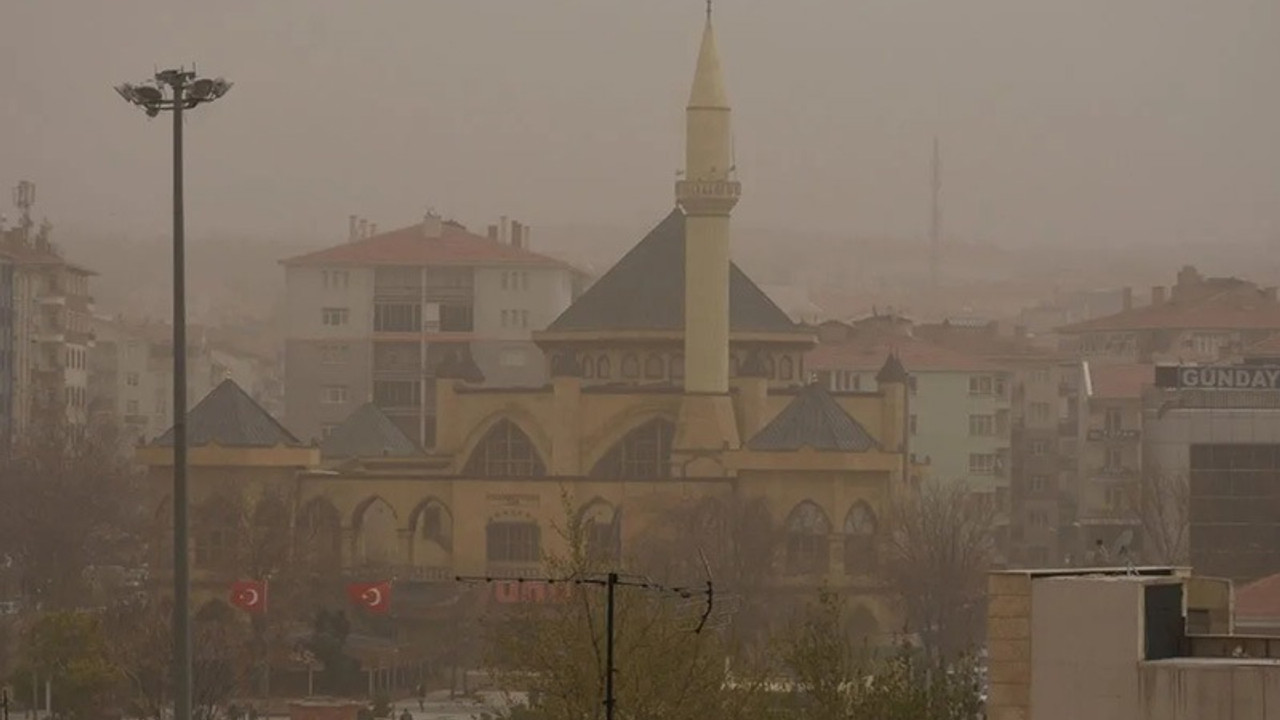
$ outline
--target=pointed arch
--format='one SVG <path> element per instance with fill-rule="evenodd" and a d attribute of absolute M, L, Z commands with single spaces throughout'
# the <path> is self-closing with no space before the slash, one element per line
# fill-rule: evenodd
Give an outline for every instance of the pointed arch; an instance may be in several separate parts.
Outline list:
<path fill-rule="evenodd" d="M 645 360 L 644 367 L 644 378 L 650 380 L 661 379 L 665 378 L 666 372 L 665 362 L 660 354 L 654 353 L 650 353 Z"/>
<path fill-rule="evenodd" d="M 398 519 L 394 508 L 383 498 L 375 495 L 367 499 L 358 506 L 353 515 L 352 522 L 355 544 L 355 560 L 357 565 L 386 566 L 396 564 L 399 555 L 398 548 Z"/>
<path fill-rule="evenodd" d="M 463 471 L 465 475 L 484 478 L 499 477 L 541 477 L 546 475 L 546 467 L 533 442 L 520 426 L 508 418 L 502 418 L 492 425 L 472 450 Z"/>
<path fill-rule="evenodd" d="M 316 497 L 306 503 L 301 510 L 295 530 L 295 546 L 304 562 L 313 567 L 332 562 L 341 556 L 342 521 L 340 513 L 326 497 Z"/>
<path fill-rule="evenodd" d="M 675 431 L 675 424 L 664 417 L 655 417 L 635 427 L 614 444 L 594 466 L 591 472 L 591 477 L 613 479 L 642 479 L 671 477 L 670 457 Z"/>
<path fill-rule="evenodd" d="M 878 529 L 878 520 L 870 505 L 864 501 L 858 501 L 851 506 L 845 517 L 843 525 L 843 562 L 845 573 L 850 575 L 870 573 L 876 566 L 876 537 Z"/>
<path fill-rule="evenodd" d="M 444 502 L 434 497 L 429 497 L 418 504 L 411 513 L 409 522 L 410 538 L 410 561 L 413 565 L 428 567 L 444 567 L 448 565 L 452 550 L 453 528 L 452 512 Z"/>
<path fill-rule="evenodd" d="M 628 353 L 623 356 L 621 367 L 621 374 L 624 379 L 637 379 L 640 375 L 640 363 L 636 353 Z"/>
<path fill-rule="evenodd" d="M 779 379 L 786 381 L 794 379 L 795 375 L 795 370 L 794 361 L 790 355 L 781 355 L 779 363 Z"/>
<path fill-rule="evenodd" d="M 789 513 L 785 522 L 786 546 L 786 571 L 790 574 L 826 574 L 829 565 L 831 524 L 826 514 L 819 505 L 810 500 L 804 500 L 796 505 Z"/>
<path fill-rule="evenodd" d="M 621 551 L 621 510 L 598 496 L 580 508 L 578 520 L 583 534 L 584 549 L 587 559 L 595 561 L 610 561 L 618 558 Z"/>
<path fill-rule="evenodd" d="M 584 354 L 580 360 L 582 371 L 582 377 L 585 379 L 594 379 L 596 372 L 595 360 L 588 354 Z"/>
<path fill-rule="evenodd" d="M 611 379 L 611 362 L 608 355 L 603 354 L 597 359 L 596 375 L 598 379 Z"/>

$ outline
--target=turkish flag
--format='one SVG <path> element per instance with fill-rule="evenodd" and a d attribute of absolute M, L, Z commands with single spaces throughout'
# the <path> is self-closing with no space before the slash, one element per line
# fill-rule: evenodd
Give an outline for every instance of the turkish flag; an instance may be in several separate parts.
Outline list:
<path fill-rule="evenodd" d="M 231 584 L 230 599 L 231 604 L 249 613 L 265 613 L 267 606 L 267 583 L 263 581 L 238 581 Z"/>
<path fill-rule="evenodd" d="M 389 611 L 391 585 L 389 581 L 368 583 L 352 583 L 347 585 L 347 592 L 352 603 L 360 606 L 372 613 L 385 614 Z"/>

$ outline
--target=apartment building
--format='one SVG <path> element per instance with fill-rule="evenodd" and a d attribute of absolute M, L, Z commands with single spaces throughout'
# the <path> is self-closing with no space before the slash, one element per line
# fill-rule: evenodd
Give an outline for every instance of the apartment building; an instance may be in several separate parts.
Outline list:
<path fill-rule="evenodd" d="M 372 401 L 408 436 L 426 447 L 434 444 L 435 430 L 433 370 L 454 352 L 470 355 L 490 386 L 540 386 L 547 381 L 546 363 L 529 335 L 554 320 L 581 292 L 585 277 L 569 265 L 530 250 L 528 228 L 516 221 L 490 225 L 485 236 L 473 234 L 460 224 L 429 214 L 421 223 L 385 233 L 358 232 L 354 224 L 347 243 L 282 261 L 286 274 L 285 337 L 285 423 L 303 440 L 321 439 L 360 405 Z"/>
<path fill-rule="evenodd" d="M 10 451 L 13 437 L 14 419 L 14 400 L 16 380 L 15 373 L 14 291 L 15 265 L 11 256 L 0 250 L 0 460 L 6 458 Z"/>
<path fill-rule="evenodd" d="M 28 220 L 16 229 L 0 233 L 0 249 L 8 258 L 11 276 L 9 298 L 11 305 L 11 431 L 16 437 L 28 427 L 35 413 L 53 409 L 65 413 L 67 421 L 81 423 L 87 418 L 88 353 L 93 343 L 91 327 L 92 299 L 89 293 L 89 280 L 95 273 L 66 260 L 50 239 L 51 226 L 45 222 L 34 234 Z"/>
<path fill-rule="evenodd" d="M 1151 289 L 1150 304 L 1135 306 L 1132 289 L 1124 289 L 1121 312 L 1058 328 L 1063 351 L 1076 354 L 1094 364 L 1175 363 L 1201 363 L 1221 360 L 1280 331 L 1280 305 L 1275 288 L 1262 288 L 1251 282 L 1232 277 L 1203 277 L 1193 266 L 1183 266 L 1172 287 L 1156 286 Z"/>
<path fill-rule="evenodd" d="M 832 321 L 817 326 L 819 345 L 805 357 L 805 368 L 832 392 L 876 391 L 876 374 L 890 354 L 896 354 L 910 375 L 909 445 L 916 462 L 927 464 L 929 477 L 945 481 L 964 480 L 972 490 L 991 494 L 1000 509 L 1008 511 L 1011 451 L 1011 372 L 977 355 L 959 352 L 916 336 L 911 320 L 895 314 L 878 314 L 849 324 Z"/>
<path fill-rule="evenodd" d="M 110 416 L 120 423 L 124 443 L 129 448 L 154 439 L 172 425 L 172 329 L 168 323 L 130 321 L 123 318 L 98 316 L 92 319 L 95 342 L 89 357 L 89 413 Z M 188 410 L 225 379 L 232 378 L 263 407 L 280 407 L 282 390 L 279 386 L 274 360 L 231 346 L 222 330 L 193 325 L 188 328 L 187 368 Z"/>

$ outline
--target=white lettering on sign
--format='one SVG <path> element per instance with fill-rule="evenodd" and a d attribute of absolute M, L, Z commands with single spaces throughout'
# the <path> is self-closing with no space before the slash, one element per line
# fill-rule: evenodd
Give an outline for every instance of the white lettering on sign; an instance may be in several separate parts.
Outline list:
<path fill-rule="evenodd" d="M 1184 388 L 1241 389 L 1280 389 L 1280 368 L 1266 367 L 1253 368 L 1235 367 L 1185 367 L 1178 370 L 1178 386 Z"/>

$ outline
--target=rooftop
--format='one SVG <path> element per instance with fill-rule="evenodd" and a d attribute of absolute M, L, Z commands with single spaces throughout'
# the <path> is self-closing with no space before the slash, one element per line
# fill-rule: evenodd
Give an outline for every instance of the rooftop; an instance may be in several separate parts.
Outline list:
<path fill-rule="evenodd" d="M 685 274 L 685 215 L 676 208 L 556 319 L 548 328 L 548 332 L 624 330 L 682 330 L 684 326 Z M 780 308 L 749 278 L 735 264 L 731 264 L 729 288 L 730 301 L 730 329 L 735 332 L 795 333 L 802 332 Z"/>
<path fill-rule="evenodd" d="M 358 408 L 337 427 L 333 429 L 320 445 L 322 459 L 372 458 L 381 457 L 403 458 L 421 456 L 423 451 L 411 440 L 373 403 L 366 403 Z"/>
<path fill-rule="evenodd" d="M 875 331 L 861 331 L 854 329 L 846 338 L 821 343 L 806 355 L 806 367 L 815 370 L 834 369 L 876 372 L 882 368 L 890 355 L 895 354 L 908 372 L 996 372 L 1006 369 L 976 354 L 962 352 L 904 333 L 887 333 Z"/>
<path fill-rule="evenodd" d="M 795 451 L 805 448 L 823 451 L 850 452 L 864 452 L 878 448 L 878 443 L 864 428 L 841 407 L 821 385 L 815 383 L 807 386 L 770 422 L 747 443 L 749 449 L 757 451 Z"/>
<path fill-rule="evenodd" d="M 444 222 L 439 237 L 426 237 L 422 224 L 417 224 L 282 260 L 281 264 L 288 266 L 303 265 L 441 265 L 474 266 L 509 265 L 573 268 L 566 263 L 521 247 L 472 233 L 456 223 Z"/>
<path fill-rule="evenodd" d="M 223 447 L 302 447 L 302 443 L 276 420 L 231 379 L 225 379 L 187 413 L 187 433 L 189 445 L 193 447 L 216 445 Z M 171 428 L 153 442 L 153 446 L 168 447 L 173 445 L 173 429 Z"/>

